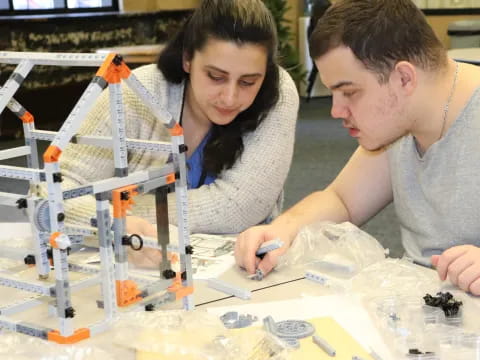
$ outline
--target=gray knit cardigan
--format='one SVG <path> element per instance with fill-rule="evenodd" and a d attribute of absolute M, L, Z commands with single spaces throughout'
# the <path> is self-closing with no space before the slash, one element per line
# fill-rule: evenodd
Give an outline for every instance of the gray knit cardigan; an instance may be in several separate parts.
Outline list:
<path fill-rule="evenodd" d="M 256 130 L 244 136 L 244 150 L 231 169 L 221 172 L 214 183 L 195 189 L 188 190 L 189 227 L 191 232 L 212 233 L 238 233 L 249 227 L 260 223 L 279 214 L 283 198 L 283 188 L 291 163 L 294 145 L 295 131 L 299 100 L 295 85 L 286 71 L 280 68 L 280 95 L 279 100 Z M 70 144 L 60 159 L 63 178 L 62 188 L 66 189 L 113 176 L 114 171 L 113 150 L 88 145 Z M 161 122 L 156 119 L 148 109 L 126 85 L 122 86 L 126 120 L 126 136 L 132 138 L 155 141 L 169 141 L 168 133 Z M 158 98 L 161 104 L 177 121 L 180 115 L 184 84 L 173 84 L 166 81 L 160 71 L 153 64 L 140 67 L 134 70 L 134 74 L 154 96 Z M 111 136 L 108 88 L 101 95 L 80 128 L 79 134 Z M 95 199 L 91 196 L 65 201 L 66 222 L 77 224 L 88 224 L 95 215 Z M 128 151 L 129 173 L 153 167 L 160 167 L 166 162 L 165 157 L 155 153 L 144 151 Z M 154 223 L 153 195 L 147 194 L 135 198 L 135 204 L 130 214 L 142 217 Z M 170 223 L 176 224 L 176 206 L 174 194 L 169 194 L 169 213 Z"/>

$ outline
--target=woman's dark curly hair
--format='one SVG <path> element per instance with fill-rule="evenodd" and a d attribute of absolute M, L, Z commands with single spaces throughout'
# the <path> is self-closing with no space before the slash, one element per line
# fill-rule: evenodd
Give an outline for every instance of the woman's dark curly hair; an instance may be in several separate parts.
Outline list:
<path fill-rule="evenodd" d="M 235 42 L 239 44 L 258 44 L 264 46 L 267 52 L 267 64 L 265 77 L 260 89 L 254 101 L 250 107 L 242 112 L 230 123 L 226 125 L 212 125 L 211 134 L 203 153 L 203 167 L 208 174 L 217 175 L 223 170 L 231 168 L 235 162 L 242 154 L 244 147 L 242 139 L 243 135 L 256 129 L 266 116 L 269 110 L 277 103 L 279 96 L 279 70 L 277 64 L 277 39 L 276 26 L 272 16 L 261 0 L 203 0 L 198 8 L 172 40 L 161 53 L 158 62 L 158 67 L 168 82 L 179 83 L 189 78 L 189 74 L 185 72 L 182 65 L 184 55 L 187 60 L 192 60 L 196 51 L 200 51 L 210 38 Z"/>

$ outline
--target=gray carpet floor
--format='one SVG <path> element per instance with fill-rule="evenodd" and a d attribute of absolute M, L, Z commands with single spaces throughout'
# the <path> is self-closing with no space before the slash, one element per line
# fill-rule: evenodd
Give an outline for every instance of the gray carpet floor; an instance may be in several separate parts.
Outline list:
<path fill-rule="evenodd" d="M 330 117 L 331 98 L 316 98 L 307 103 L 302 100 L 296 134 L 296 141 L 294 155 L 291 169 L 285 188 L 285 208 L 290 207 L 311 192 L 325 188 L 335 177 L 347 161 L 357 146 L 357 142 L 349 136 L 339 120 L 335 120 Z M 379 240 L 383 246 L 390 249 L 390 256 L 398 257 L 403 255 L 398 224 L 392 204 L 365 225 L 362 228 Z M 0 192 L 26 193 L 28 184 L 0 177 Z M 12 222 L 25 221 L 26 217 L 22 213 L 11 208 L 0 205 L 0 222 Z M 0 162 L 5 165 L 25 166 L 25 162 L 22 158 Z M 20 141 L 1 141 L 0 149 L 8 148 L 21 145 Z"/>

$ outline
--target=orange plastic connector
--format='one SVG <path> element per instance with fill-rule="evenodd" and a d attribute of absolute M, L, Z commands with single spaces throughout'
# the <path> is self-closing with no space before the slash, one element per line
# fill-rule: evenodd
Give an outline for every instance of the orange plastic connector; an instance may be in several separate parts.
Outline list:
<path fill-rule="evenodd" d="M 121 218 L 126 216 L 126 211 L 130 209 L 133 204 L 136 204 L 133 200 L 134 196 L 138 195 L 137 185 L 130 185 L 120 188 L 116 189 L 112 191 L 113 213 L 114 218 Z M 127 199 L 123 200 L 121 194 L 127 192 Z"/>
<path fill-rule="evenodd" d="M 34 118 L 32 114 L 27 111 L 19 118 L 21 119 L 23 123 L 32 123 L 34 122 Z"/>
<path fill-rule="evenodd" d="M 115 58 L 116 54 L 112 53 L 107 56 L 107 57 L 97 72 L 96 75 L 105 79 L 109 84 L 113 84 L 120 83 L 121 79 L 129 78 L 131 71 L 128 67 L 123 61 L 118 65 L 113 62 L 114 58 Z"/>
<path fill-rule="evenodd" d="M 131 280 L 116 280 L 117 306 L 124 307 L 139 301 L 143 298 L 140 296 L 141 292 L 138 288 L 136 283 Z"/>
<path fill-rule="evenodd" d="M 52 233 L 49 239 L 49 241 L 50 245 L 54 248 L 58 248 L 58 245 L 56 241 L 56 238 L 62 234 L 59 232 L 55 232 L 53 233 Z"/>
<path fill-rule="evenodd" d="M 50 145 L 45 152 L 43 156 L 44 162 L 49 163 L 58 162 L 60 156 L 62 152 L 62 150 L 56 146 L 52 145 Z"/>
<path fill-rule="evenodd" d="M 87 328 L 82 328 L 75 330 L 74 334 L 70 336 L 66 337 L 62 336 L 58 330 L 54 330 L 49 332 L 47 336 L 47 340 L 55 342 L 61 344 L 73 344 L 85 339 L 90 338 L 90 330 Z"/>
<path fill-rule="evenodd" d="M 166 184 L 170 184 L 175 182 L 176 178 L 175 180 L 175 173 L 170 173 L 172 174 L 167 175 L 166 180 Z"/>
<path fill-rule="evenodd" d="M 173 253 L 169 252 L 167 255 L 169 259 L 169 261 L 173 264 L 179 263 L 179 257 L 177 253 Z"/>
<path fill-rule="evenodd" d="M 193 288 L 192 286 L 186 287 L 182 285 L 181 277 L 180 273 L 177 273 L 175 279 L 170 287 L 168 287 L 167 291 L 171 293 L 175 293 L 176 299 L 177 300 L 179 300 L 189 295 L 193 294 Z"/>
<path fill-rule="evenodd" d="M 170 135 L 173 136 L 179 136 L 183 135 L 183 129 L 180 124 L 176 123 L 173 128 L 169 129 Z"/>

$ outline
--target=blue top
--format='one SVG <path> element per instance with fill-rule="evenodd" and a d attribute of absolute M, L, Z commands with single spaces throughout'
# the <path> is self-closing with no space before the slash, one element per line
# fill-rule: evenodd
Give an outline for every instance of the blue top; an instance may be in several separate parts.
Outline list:
<path fill-rule="evenodd" d="M 216 180 L 216 176 L 208 174 L 203 174 L 203 151 L 206 144 L 211 133 L 208 133 L 201 142 L 190 157 L 186 160 L 187 166 L 187 189 L 196 189 L 203 185 L 207 185 L 212 183 Z M 201 178 L 204 177 L 204 179 Z"/>

